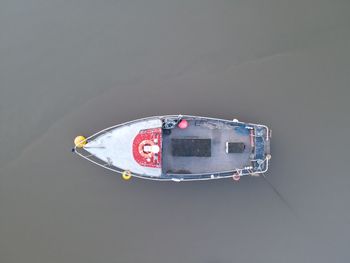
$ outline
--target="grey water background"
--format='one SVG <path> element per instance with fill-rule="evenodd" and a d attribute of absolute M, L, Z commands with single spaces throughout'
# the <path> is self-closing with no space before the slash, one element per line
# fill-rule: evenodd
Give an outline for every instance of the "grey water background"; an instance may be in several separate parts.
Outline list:
<path fill-rule="evenodd" d="M 0 263 L 25 262 L 153 262 L 206 262 L 210 263 L 245 262 L 350 262 L 350 206 L 349 139 L 350 28 L 350 1 L 285 1 L 201 1 L 197 0 L 103 1 L 66 1 L 15 0 L 0 2 Z M 268 182 L 261 178 L 246 178 L 236 184 L 229 180 L 183 183 L 161 183 L 134 179 L 128 182 L 122 181 L 119 176 L 79 158 L 70 152 L 73 138 L 79 134 L 88 135 L 108 126 L 146 116 L 178 113 L 225 118 L 267 124 L 273 129 L 271 169 L 268 174 Z"/>

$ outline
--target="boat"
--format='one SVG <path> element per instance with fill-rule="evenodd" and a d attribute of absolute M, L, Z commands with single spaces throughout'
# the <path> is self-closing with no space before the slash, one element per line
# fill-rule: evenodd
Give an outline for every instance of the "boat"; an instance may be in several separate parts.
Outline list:
<path fill-rule="evenodd" d="M 167 115 L 149 117 L 135 120 L 116 125 L 102 130 L 88 137 L 78 136 L 74 139 L 75 145 L 72 151 L 91 162 L 104 168 L 121 174 L 123 179 L 128 180 L 132 177 L 152 180 L 180 182 L 184 181 L 207 180 L 226 178 L 232 178 L 237 181 L 244 176 L 256 176 L 263 175 L 268 169 L 271 157 L 270 150 L 271 129 L 264 125 L 241 122 L 236 119 L 231 120 L 185 115 Z"/>

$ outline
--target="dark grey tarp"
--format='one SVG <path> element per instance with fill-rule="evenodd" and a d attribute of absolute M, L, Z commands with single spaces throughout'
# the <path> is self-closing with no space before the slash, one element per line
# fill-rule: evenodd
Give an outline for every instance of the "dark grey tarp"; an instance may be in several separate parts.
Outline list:
<path fill-rule="evenodd" d="M 243 152 L 245 148 L 245 144 L 241 142 L 227 142 L 227 153 L 243 153 Z"/>
<path fill-rule="evenodd" d="M 210 157 L 211 155 L 211 139 L 171 139 L 171 150 L 173 156 L 192 157 Z"/>

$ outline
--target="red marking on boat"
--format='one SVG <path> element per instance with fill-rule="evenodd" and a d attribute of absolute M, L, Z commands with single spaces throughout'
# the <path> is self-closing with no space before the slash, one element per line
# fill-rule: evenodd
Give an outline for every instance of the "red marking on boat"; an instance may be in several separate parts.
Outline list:
<path fill-rule="evenodd" d="M 251 147 L 254 147 L 254 136 L 255 138 L 254 134 L 254 130 L 250 130 L 250 141 Z"/>
<path fill-rule="evenodd" d="M 134 159 L 139 165 L 147 167 L 160 168 L 161 166 L 162 132 L 161 128 L 150 129 L 142 130 L 137 134 L 133 141 L 133 146 L 132 144 L 133 151 L 133 155 Z"/>

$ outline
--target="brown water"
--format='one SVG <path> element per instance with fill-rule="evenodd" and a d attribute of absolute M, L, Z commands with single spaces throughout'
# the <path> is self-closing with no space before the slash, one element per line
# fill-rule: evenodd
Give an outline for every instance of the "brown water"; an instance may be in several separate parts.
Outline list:
<path fill-rule="evenodd" d="M 25 262 L 133 262 L 151 263 L 208 262 L 350 262 L 350 211 L 349 141 L 350 25 L 348 1 L 152 1 L 63 1 L 16 0 L 0 2 L 0 263 Z M 225 118 L 267 124 L 273 129 L 272 158 L 268 181 L 261 178 L 247 178 L 236 184 L 229 180 L 183 183 L 164 183 L 136 180 L 125 182 L 116 175 L 79 158 L 71 153 L 72 139 L 79 134 L 87 135 L 114 124 L 146 116 L 178 113 Z"/>

